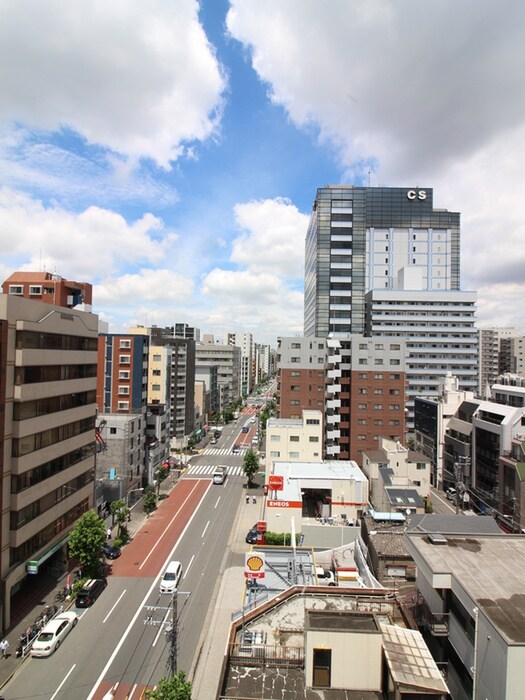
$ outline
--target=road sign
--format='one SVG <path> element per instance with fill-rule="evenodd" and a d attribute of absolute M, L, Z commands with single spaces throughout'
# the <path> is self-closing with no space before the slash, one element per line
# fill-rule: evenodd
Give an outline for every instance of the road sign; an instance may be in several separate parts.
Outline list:
<path fill-rule="evenodd" d="M 279 475 L 270 475 L 268 481 L 269 489 L 277 491 L 283 490 L 284 486 L 284 480 L 283 476 Z"/>
<path fill-rule="evenodd" d="M 266 521 L 258 521 L 257 524 L 257 531 L 263 533 L 267 531 L 267 525 Z"/>

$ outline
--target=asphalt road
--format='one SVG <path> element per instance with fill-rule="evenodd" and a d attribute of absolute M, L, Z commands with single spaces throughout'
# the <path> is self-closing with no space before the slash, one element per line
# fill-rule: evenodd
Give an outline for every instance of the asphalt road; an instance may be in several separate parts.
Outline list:
<path fill-rule="evenodd" d="M 212 594 L 218 577 L 242 491 L 244 476 L 228 476 L 223 485 L 213 485 L 209 476 L 198 478 L 184 476 L 159 508 L 124 549 L 121 557 L 113 562 L 107 588 L 91 608 L 78 611 L 80 619 L 57 652 L 47 659 L 28 659 L 3 691 L 9 700 L 35 699 L 50 700 L 101 700 L 110 689 L 117 687 L 115 698 L 138 700 L 145 686 L 153 687 L 167 671 L 171 645 L 165 634 L 171 625 L 173 612 L 172 597 L 159 594 L 159 579 L 168 562 L 173 559 L 181 561 L 183 568 L 177 599 L 176 655 L 170 658 L 176 669 L 189 670 L 195 657 Z M 192 463 L 242 465 L 242 455 L 193 457 Z M 226 426 L 221 439 L 232 444 L 238 437 L 239 426 Z"/>

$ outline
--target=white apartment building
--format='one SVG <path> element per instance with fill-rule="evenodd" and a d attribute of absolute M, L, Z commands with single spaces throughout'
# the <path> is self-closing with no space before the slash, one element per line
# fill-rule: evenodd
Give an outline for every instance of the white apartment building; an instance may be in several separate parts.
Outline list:
<path fill-rule="evenodd" d="M 255 369 L 254 344 L 253 336 L 250 332 L 237 332 L 228 334 L 228 345 L 233 345 L 239 347 L 241 351 L 240 362 L 241 360 L 240 384 L 241 396 L 248 396 L 252 391 L 254 385 Z"/>
<path fill-rule="evenodd" d="M 496 378 L 503 370 L 501 366 L 502 354 L 502 341 L 515 337 L 519 335 L 518 329 L 511 327 L 494 327 L 492 328 L 479 328 L 479 385 L 478 389 L 479 395 L 487 400 L 490 388 Z"/>
<path fill-rule="evenodd" d="M 271 464 L 275 461 L 281 461 L 292 462 L 296 461 L 311 462 L 322 462 L 323 428 L 323 421 L 322 412 L 317 410 L 302 410 L 302 419 L 281 419 L 271 418 L 267 421 L 266 432 L 266 456 L 267 464 Z"/>
<path fill-rule="evenodd" d="M 372 290 L 366 296 L 367 318 L 367 336 L 388 336 L 406 339 L 407 355 L 406 365 L 407 387 L 407 428 L 414 429 L 414 397 L 437 398 L 440 394 L 441 381 L 449 373 L 457 377 L 459 390 L 476 392 L 478 381 L 478 337 L 475 321 L 476 292 L 442 291 L 423 292 L 416 290 Z"/>

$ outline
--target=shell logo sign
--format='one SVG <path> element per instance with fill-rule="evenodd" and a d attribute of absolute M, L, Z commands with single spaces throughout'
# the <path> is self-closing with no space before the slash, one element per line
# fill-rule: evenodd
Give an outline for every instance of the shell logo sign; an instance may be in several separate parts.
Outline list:
<path fill-rule="evenodd" d="M 250 579 L 259 578 L 264 578 L 265 574 L 265 553 L 245 553 L 245 566 L 244 573 L 245 577 Z"/>

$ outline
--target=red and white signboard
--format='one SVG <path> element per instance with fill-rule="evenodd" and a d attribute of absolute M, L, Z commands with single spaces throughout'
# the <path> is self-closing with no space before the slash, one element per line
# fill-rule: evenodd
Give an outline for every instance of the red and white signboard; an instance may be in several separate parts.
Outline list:
<path fill-rule="evenodd" d="M 284 480 L 283 476 L 279 475 L 270 475 L 268 482 L 269 488 L 272 490 L 279 491 L 283 490 L 284 486 Z"/>
<path fill-rule="evenodd" d="M 261 579 L 265 577 L 265 552 L 259 552 L 255 553 L 249 552 L 245 554 L 245 563 L 244 574 L 246 579 Z"/>
<path fill-rule="evenodd" d="M 258 521 L 257 524 L 257 531 L 263 533 L 265 533 L 267 530 L 267 525 L 266 521 Z"/>

